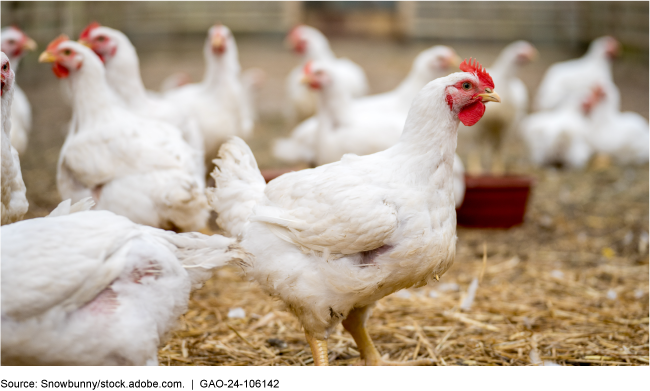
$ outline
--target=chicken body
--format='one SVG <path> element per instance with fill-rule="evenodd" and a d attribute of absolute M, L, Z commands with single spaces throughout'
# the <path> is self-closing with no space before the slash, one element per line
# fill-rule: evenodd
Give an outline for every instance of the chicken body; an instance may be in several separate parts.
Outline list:
<path fill-rule="evenodd" d="M 209 166 L 216 155 L 220 146 L 225 140 L 234 135 L 246 138 L 252 134 L 254 124 L 252 107 L 247 98 L 247 94 L 240 78 L 240 67 L 236 42 L 231 32 L 226 26 L 216 25 L 210 29 L 204 47 L 204 54 L 206 62 L 206 69 L 203 81 L 197 84 L 188 84 L 165 93 L 165 97 L 172 100 L 189 113 L 198 123 L 203 136 L 206 162 Z"/>
<path fill-rule="evenodd" d="M 314 115 L 317 108 L 317 101 L 314 93 L 301 83 L 304 67 L 309 61 L 318 60 L 324 60 L 331 61 L 337 68 L 343 80 L 343 84 L 352 97 L 359 97 L 368 93 L 368 82 L 364 70 L 354 62 L 346 58 L 337 58 L 333 52 L 327 39 L 320 31 L 310 26 L 301 25 L 296 27 L 289 33 L 287 40 L 294 51 L 302 56 L 302 62 L 290 71 L 285 83 L 287 98 L 285 109 L 285 116 L 290 123 L 294 124 Z"/>
<path fill-rule="evenodd" d="M 468 172 L 477 175 L 482 173 L 481 155 L 488 154 L 487 159 L 491 165 L 491 173 L 496 174 L 503 174 L 505 170 L 505 163 L 502 156 L 504 144 L 509 137 L 514 134 L 528 111 L 528 90 L 518 75 L 520 68 L 534 59 L 538 51 L 529 43 L 525 41 L 517 41 L 510 44 L 503 49 L 494 63 L 488 70 L 499 88 L 503 103 L 499 105 L 490 105 L 479 123 L 472 127 L 461 126 L 458 132 L 469 134 L 472 139 L 472 150 L 468 159 Z"/>
<path fill-rule="evenodd" d="M 25 154 L 32 125 L 31 106 L 27 97 L 20 87 L 14 81 L 14 92 L 13 103 L 11 106 L 12 128 L 11 135 L 11 144 L 16 149 L 19 154 Z M 12 26 L 2 29 L 2 50 L 7 56 L 15 73 L 18 68 L 21 59 L 26 54 L 26 50 L 34 50 L 36 47 L 36 43 L 17 27 Z"/>
<path fill-rule="evenodd" d="M 327 365 L 326 339 L 333 328 L 341 321 L 355 339 L 366 364 L 382 364 L 363 326 L 369 309 L 377 300 L 400 289 L 422 285 L 442 275 L 454 263 L 456 221 L 452 174 L 459 116 L 473 102 L 482 105 L 476 93 L 483 92 L 483 84 L 474 73 L 456 73 L 429 83 L 414 100 L 399 143 L 384 151 L 366 156 L 345 155 L 339 162 L 280 176 L 266 186 L 250 150 L 241 139 L 232 139 L 221 148 L 214 173 L 216 189 L 208 189 L 208 200 L 219 216 L 216 223 L 233 235 L 241 235 L 243 247 L 258 257 L 245 270 L 249 278 L 257 281 L 270 295 L 281 299 L 300 320 L 310 343 L 316 364 Z M 457 86 L 472 85 L 472 91 L 460 91 Z"/>
<path fill-rule="evenodd" d="M 87 27 L 81 35 L 80 41 L 93 49 L 103 61 L 106 69 L 106 78 L 109 85 L 123 101 L 126 107 L 141 116 L 166 122 L 177 128 L 186 142 L 193 148 L 198 170 L 198 176 L 202 180 L 205 176 L 203 135 L 196 121 L 192 118 L 184 107 L 171 100 L 167 100 L 146 91 L 140 73 L 138 56 L 134 47 L 126 35 L 117 30 L 94 23 Z"/>
<path fill-rule="evenodd" d="M 578 107 L 565 105 L 555 110 L 544 111 L 532 114 L 525 118 L 521 126 L 522 137 L 528 148 L 530 160 L 534 164 L 538 166 L 558 165 L 576 169 L 585 167 L 594 152 L 588 140 L 589 134 L 592 130 L 594 123 L 588 114 L 582 112 Z"/>
<path fill-rule="evenodd" d="M 26 198 L 26 188 L 22 176 L 18 151 L 11 145 L 12 121 L 12 104 L 14 92 L 14 73 L 8 58 L 4 52 L 2 52 L 1 59 L 2 68 L 1 72 L 2 84 L 1 109 L 2 118 L 1 123 L 2 127 L 1 132 L 1 153 L 2 157 L 1 176 L 1 224 L 3 225 L 15 222 L 21 219 L 28 210 L 28 202 Z"/>
<path fill-rule="evenodd" d="M 174 327 L 179 316 L 185 312 L 191 289 L 199 287 L 211 274 L 211 269 L 230 263 L 247 262 L 248 256 L 233 240 L 218 235 L 208 236 L 196 233 L 180 234 L 135 224 L 127 219 L 107 211 L 81 211 L 71 214 L 76 208 L 68 202 L 57 209 L 56 217 L 37 218 L 2 227 L 2 365 L 157 365 L 157 350 L 168 331 Z"/>
<path fill-rule="evenodd" d="M 209 213 L 204 194 L 203 179 L 197 175 L 196 161 L 193 149 L 184 141 L 177 129 L 166 123 L 137 116 L 123 107 L 106 82 L 102 63 L 95 53 L 87 47 L 63 37 L 53 42 L 39 60 L 54 63 L 54 71 L 69 84 L 73 100 L 73 117 L 70 130 L 62 148 L 57 169 L 57 186 L 63 199 L 70 198 L 74 201 L 90 196 L 96 201 L 96 209 L 108 210 L 127 217 L 137 223 L 160 228 L 195 231 L 204 227 Z"/>
<path fill-rule="evenodd" d="M 592 87 L 600 83 L 613 83 L 611 68 L 611 60 L 619 52 L 619 44 L 614 38 L 606 36 L 593 40 L 586 54 L 580 58 L 557 63 L 548 68 L 539 86 L 533 106 L 534 111 L 551 110 L 566 104 L 571 105 L 572 96 L 577 95 L 585 97 Z M 620 95 L 617 89 L 611 92 L 610 102 L 612 106 L 619 110 L 620 104 Z"/>
<path fill-rule="evenodd" d="M 597 98 L 592 98 L 590 103 L 593 105 L 592 124 L 586 138 L 595 153 L 605 154 L 611 157 L 619 164 L 647 164 L 649 159 L 649 148 L 650 144 L 649 133 L 649 125 L 647 120 L 639 114 L 632 112 L 621 112 L 608 98 L 607 94 L 618 90 L 615 86 L 601 83 L 596 86 Z M 618 96 L 614 94 L 614 100 Z"/>

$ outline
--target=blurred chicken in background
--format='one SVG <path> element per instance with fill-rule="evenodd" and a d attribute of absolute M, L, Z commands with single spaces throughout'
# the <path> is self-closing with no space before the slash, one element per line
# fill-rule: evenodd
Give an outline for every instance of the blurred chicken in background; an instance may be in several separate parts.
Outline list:
<path fill-rule="evenodd" d="M 247 95 L 240 76 L 241 69 L 238 56 L 238 51 L 234 36 L 228 27 L 218 24 L 210 27 L 203 51 L 206 65 L 204 77 L 200 83 L 188 84 L 164 93 L 165 98 L 173 100 L 181 108 L 188 111 L 193 118 L 197 121 L 203 135 L 206 165 L 211 168 L 211 162 L 216 156 L 219 146 L 229 137 L 235 135 L 245 138 L 252 136 L 254 124 L 254 117 L 251 106 L 247 100 Z"/>
<path fill-rule="evenodd" d="M 13 103 L 11 106 L 12 128 L 11 135 L 11 143 L 19 154 L 25 154 L 32 125 L 32 119 L 31 106 L 27 97 L 20 87 L 14 82 L 14 92 Z M 11 26 L 2 29 L 1 36 L 1 42 L 2 50 L 7 56 L 14 72 L 18 69 L 21 60 L 28 51 L 34 51 L 37 47 L 36 42 L 15 26 Z"/>
<path fill-rule="evenodd" d="M 292 69 L 286 80 L 286 87 L 287 100 L 285 110 L 285 117 L 290 124 L 294 124 L 311 116 L 316 112 L 317 105 L 315 95 L 301 83 L 303 68 L 310 60 L 329 60 L 338 67 L 345 88 L 352 97 L 359 97 L 367 94 L 369 88 L 367 78 L 363 69 L 352 61 L 346 58 L 337 58 L 333 52 L 327 39 L 320 31 L 312 27 L 304 25 L 298 25 L 288 34 L 286 41 L 291 48 L 302 57 L 299 65 Z"/>
<path fill-rule="evenodd" d="M 461 125 L 459 132 L 467 132 L 473 136 L 473 147 L 468 157 L 467 169 L 470 174 L 477 175 L 484 173 L 481 160 L 481 155 L 486 154 L 491 165 L 489 172 L 494 175 L 503 175 L 506 170 L 503 154 L 503 148 L 509 137 L 513 134 L 528 111 L 528 90 L 524 83 L 518 78 L 518 73 L 521 67 L 532 61 L 537 57 L 538 53 L 534 46 L 525 41 L 515 41 L 503 49 L 494 63 L 488 70 L 494 79 L 496 84 L 500 86 L 501 105 L 491 105 L 486 108 L 486 112 L 482 120 L 476 125 L 470 128 Z"/>

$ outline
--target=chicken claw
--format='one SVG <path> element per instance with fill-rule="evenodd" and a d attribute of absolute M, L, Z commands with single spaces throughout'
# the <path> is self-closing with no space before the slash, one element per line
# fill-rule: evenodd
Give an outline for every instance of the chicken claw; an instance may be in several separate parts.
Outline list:
<path fill-rule="evenodd" d="M 374 366 L 416 366 L 433 365 L 434 361 L 427 359 L 400 362 L 384 360 L 376 349 L 365 327 L 365 323 L 369 315 L 370 306 L 365 307 L 356 308 L 351 311 L 346 319 L 341 323 L 344 327 L 353 337 L 360 353 L 360 360 L 359 365 Z"/>

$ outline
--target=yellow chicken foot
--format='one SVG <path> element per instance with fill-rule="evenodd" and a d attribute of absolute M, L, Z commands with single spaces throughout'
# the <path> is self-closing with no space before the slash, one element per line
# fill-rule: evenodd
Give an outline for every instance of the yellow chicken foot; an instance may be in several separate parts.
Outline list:
<path fill-rule="evenodd" d="M 315 338 L 306 331 L 305 330 L 305 335 L 308 342 L 311 348 L 315 366 L 329 366 L 328 357 L 327 341 Z"/>
<path fill-rule="evenodd" d="M 379 353 L 376 349 L 365 327 L 365 323 L 369 315 L 368 311 L 370 307 L 366 307 L 356 308 L 351 311 L 346 319 L 341 323 L 344 327 L 352 336 L 360 353 L 360 365 L 375 366 L 412 366 L 433 365 L 433 361 L 426 359 L 400 362 L 390 361 L 382 359 Z"/>

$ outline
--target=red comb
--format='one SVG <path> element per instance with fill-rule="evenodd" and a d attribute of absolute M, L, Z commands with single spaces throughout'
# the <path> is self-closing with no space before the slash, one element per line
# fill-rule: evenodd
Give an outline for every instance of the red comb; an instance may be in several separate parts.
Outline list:
<path fill-rule="evenodd" d="M 87 26 L 86 27 L 81 33 L 79 37 L 79 39 L 88 39 L 92 30 L 94 30 L 96 28 L 101 26 L 98 22 L 94 21 Z"/>
<path fill-rule="evenodd" d="M 59 35 L 57 38 L 50 42 L 51 43 L 47 46 L 46 51 L 50 52 L 54 52 L 60 44 L 64 42 L 69 40 L 68 36 L 64 34 Z"/>
<path fill-rule="evenodd" d="M 311 74 L 311 69 L 313 61 L 314 60 L 311 60 L 307 62 L 303 69 L 303 73 L 307 75 Z"/>
<path fill-rule="evenodd" d="M 491 77 L 487 71 L 480 64 L 475 58 L 473 63 L 471 56 L 468 64 L 467 59 L 465 59 L 460 65 L 460 70 L 464 72 L 475 73 L 479 79 L 485 86 L 494 89 L 494 83 Z"/>
<path fill-rule="evenodd" d="M 302 27 L 304 25 L 300 24 L 297 24 L 299 25 L 294 26 L 290 31 L 288 35 L 290 36 L 294 36 L 296 33 L 298 28 Z"/>

